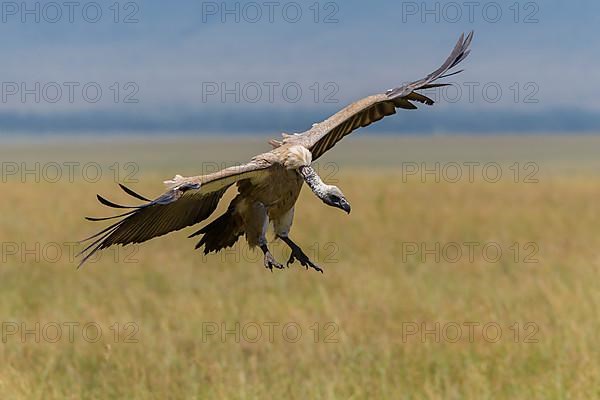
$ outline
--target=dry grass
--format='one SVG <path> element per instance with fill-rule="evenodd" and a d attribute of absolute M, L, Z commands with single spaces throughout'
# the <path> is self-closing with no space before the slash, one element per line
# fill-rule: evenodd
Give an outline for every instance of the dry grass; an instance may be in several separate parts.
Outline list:
<path fill-rule="evenodd" d="M 1 236 L 3 247 L 0 275 L 2 328 L 0 398 L 158 398 L 384 398 L 477 399 L 496 398 L 583 399 L 600 397 L 598 330 L 600 246 L 598 153 L 600 141 L 593 138 L 453 138 L 404 138 L 369 143 L 357 141 L 342 145 L 332 156 L 344 167 L 334 176 L 354 207 L 350 216 L 324 206 L 304 189 L 292 233 L 296 240 L 317 257 L 326 271 L 323 275 L 295 266 L 286 271 L 266 272 L 258 257 L 239 244 L 233 255 L 201 257 L 183 231 L 142 245 L 137 252 L 106 252 L 102 259 L 77 272 L 66 245 L 99 227 L 82 221 L 82 215 L 103 213 L 92 197 L 97 192 L 122 201 L 113 180 L 106 176 L 99 182 L 35 182 L 22 183 L 15 176 L 2 183 Z M 203 141 L 188 140 L 163 148 L 156 143 L 125 142 L 118 152 L 114 143 L 45 145 L 44 161 L 98 161 L 106 174 L 112 162 L 135 161 L 140 167 L 136 191 L 153 195 L 162 190 L 159 182 L 178 172 L 192 174 L 199 160 L 227 160 L 218 141 L 206 148 Z M 539 165 L 538 184 L 514 183 L 508 178 L 498 182 L 421 183 L 417 178 L 403 183 L 400 161 L 434 161 L 497 160 L 506 172 L 513 162 L 533 161 Z M 406 256 L 407 246 L 458 243 L 497 243 L 504 251 L 498 262 L 486 262 L 479 249 L 472 262 L 465 254 L 456 262 L 426 254 Z M 6 161 L 35 160 L 39 145 L 5 145 L 0 154 Z M 352 154 L 365 149 L 388 157 L 377 170 L 352 163 Z M 102 337 L 94 344 L 82 337 L 82 326 L 91 321 L 102 328 Z M 226 327 L 232 330 L 240 323 L 239 344 L 234 335 L 208 335 L 206 329 Z M 293 344 L 294 328 L 284 338 L 282 328 L 288 322 L 300 327 L 303 335 Z M 485 336 L 481 328 L 491 322 L 502 329 L 502 336 L 493 343 L 494 329 Z M 523 263 L 530 241 L 539 247 L 532 263 Z M 421 337 L 422 322 L 431 330 L 438 324 L 439 341 L 431 334 Z M 62 325 L 62 337 L 55 343 L 48 342 L 54 335 L 51 323 Z M 129 321 L 138 329 L 129 344 L 124 326 Z M 250 155 L 257 143 L 249 142 L 235 153 Z M 452 323 L 462 327 L 462 337 L 454 343 L 453 339 Z M 64 323 L 79 322 L 72 341 Z M 478 323 L 471 341 L 466 323 Z M 40 322 L 40 334 L 24 334 L 23 327 L 34 330 Z M 516 261 L 510 247 L 516 242 L 521 250 Z M 54 243 L 60 243 L 63 252 L 55 260 Z M 262 337 L 253 344 L 256 331 L 254 323 L 261 327 Z M 283 260 L 288 253 L 278 245 L 275 252 Z M 408 336 L 406 329 L 417 326 L 421 332 Z M 114 338 L 114 323 L 120 323 L 120 337 Z M 397 146 L 397 158 L 391 157 L 390 146 Z M 268 323 L 276 324 L 270 341 Z M 315 322 L 319 327 L 318 339 L 314 337 Z"/>

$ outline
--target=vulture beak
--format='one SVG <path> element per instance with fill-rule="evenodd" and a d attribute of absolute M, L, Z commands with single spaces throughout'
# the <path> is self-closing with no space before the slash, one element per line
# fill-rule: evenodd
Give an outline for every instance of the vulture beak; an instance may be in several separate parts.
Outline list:
<path fill-rule="evenodd" d="M 342 199 L 340 202 L 340 208 L 348 214 L 350 214 L 351 210 L 351 206 L 350 205 L 346 200 Z"/>

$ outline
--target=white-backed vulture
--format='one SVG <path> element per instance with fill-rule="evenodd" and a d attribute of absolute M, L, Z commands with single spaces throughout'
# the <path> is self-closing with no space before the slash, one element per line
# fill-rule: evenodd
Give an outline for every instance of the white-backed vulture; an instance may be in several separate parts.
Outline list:
<path fill-rule="evenodd" d="M 213 174 L 185 178 L 178 175 L 172 180 L 166 182 L 168 190 L 153 201 L 120 184 L 125 193 L 146 203 L 136 206 L 125 206 L 116 204 L 98 195 L 98 200 L 104 205 L 129 211 L 116 216 L 104 218 L 86 218 L 93 221 L 101 221 L 120 218 L 119 220 L 96 234 L 83 241 L 93 241 L 79 254 L 83 256 L 80 266 L 96 252 L 114 245 L 124 245 L 143 242 L 199 223 L 210 217 L 226 190 L 236 183 L 239 192 L 223 215 L 190 236 L 203 235 L 195 248 L 203 248 L 205 254 L 233 246 L 243 234 L 251 247 L 259 247 L 264 254 L 264 266 L 271 270 L 284 267 L 273 258 L 268 248 L 266 234 L 269 223 L 273 224 L 276 236 L 287 244 L 292 250 L 287 266 L 296 260 L 303 266 L 322 272 L 290 238 L 289 234 L 293 219 L 294 207 L 301 189 L 305 182 L 316 196 L 326 204 L 350 213 L 350 205 L 339 187 L 325 184 L 310 165 L 345 136 L 357 129 L 371 124 L 396 112 L 396 108 L 416 109 L 412 101 L 432 105 L 433 100 L 415 91 L 447 85 L 434 82 L 440 79 L 460 72 L 446 73 L 468 56 L 473 32 L 466 36 L 462 35 L 446 61 L 436 70 L 422 79 L 355 102 L 304 133 L 283 136 L 281 141 L 271 141 L 274 150 L 256 156 L 247 164 L 225 169 Z"/>

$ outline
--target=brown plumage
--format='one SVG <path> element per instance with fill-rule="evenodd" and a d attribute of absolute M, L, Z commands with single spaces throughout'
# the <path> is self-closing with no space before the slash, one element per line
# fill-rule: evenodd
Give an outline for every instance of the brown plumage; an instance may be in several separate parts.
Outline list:
<path fill-rule="evenodd" d="M 265 266 L 270 269 L 283 267 L 272 256 L 267 247 L 266 232 L 269 222 L 273 223 L 277 237 L 289 245 L 292 250 L 288 265 L 297 259 L 303 266 L 322 272 L 289 237 L 295 204 L 304 181 L 325 204 L 350 212 L 350 205 L 339 188 L 324 184 L 310 165 L 344 137 L 360 127 L 364 127 L 396 112 L 396 108 L 415 109 L 413 101 L 432 106 L 433 100 L 415 91 L 447 85 L 435 83 L 438 79 L 458 73 L 445 74 L 452 68 L 465 59 L 473 36 L 473 31 L 466 38 L 462 35 L 448 58 L 438 69 L 424 78 L 380 94 L 367 97 L 352 104 L 302 134 L 284 135 L 281 141 L 273 140 L 269 142 L 274 150 L 254 157 L 249 163 L 240 166 L 228 168 L 213 174 L 187 178 L 179 176 L 167 182 L 168 190 L 154 200 L 150 200 L 121 185 L 122 189 L 131 196 L 146 203 L 138 206 L 121 206 L 98 196 L 100 202 L 108 207 L 130 210 L 116 216 L 104 218 L 86 218 L 94 222 L 122 218 L 84 241 L 93 241 L 79 253 L 83 256 L 79 267 L 96 252 L 113 245 L 124 245 L 143 242 L 199 223 L 210 217 L 227 189 L 236 183 L 239 192 L 223 215 L 189 237 L 203 235 L 195 248 L 204 248 L 204 253 L 215 252 L 234 245 L 240 236 L 245 235 L 250 247 L 259 246 L 265 255 Z"/>

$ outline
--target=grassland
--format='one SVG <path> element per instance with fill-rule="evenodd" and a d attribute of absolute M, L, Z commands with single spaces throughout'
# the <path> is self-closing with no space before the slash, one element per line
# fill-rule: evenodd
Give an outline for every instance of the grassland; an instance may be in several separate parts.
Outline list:
<path fill-rule="evenodd" d="M 163 191 L 161 182 L 177 173 L 191 176 L 221 165 L 241 162 L 264 148 L 263 141 L 246 139 L 231 147 L 232 141 L 182 138 L 171 141 L 131 139 L 21 141 L 0 146 L 3 169 L 0 233 L 2 252 L 0 274 L 2 338 L 0 345 L 0 399 L 296 398 L 481 399 L 591 399 L 600 397 L 600 347 L 598 343 L 600 300 L 600 211 L 600 139 L 592 137 L 539 137 L 430 137 L 344 141 L 320 164 L 321 173 L 338 184 L 353 204 L 350 216 L 320 204 L 306 189 L 302 193 L 292 234 L 326 270 L 324 275 L 295 266 L 272 274 L 263 268 L 260 258 L 241 243 L 228 255 L 201 256 L 186 237 L 192 230 L 181 231 L 129 250 L 106 251 L 100 259 L 77 272 L 72 243 L 102 226 L 83 221 L 83 215 L 107 215 L 93 197 L 97 192 L 129 203 L 114 181 L 126 182 L 142 194 L 153 196 Z M 470 162 L 501 167 L 502 178 L 497 181 L 476 166 L 472 181 L 464 175 Z M 439 162 L 440 180 L 433 175 L 420 176 L 424 164 L 433 169 Z M 284 262 L 288 252 L 274 243 L 275 254 Z M 454 163 L 462 169 L 463 177 L 455 181 Z M 64 163 L 76 163 L 72 180 Z M 25 168 L 34 170 L 39 161 L 39 172 L 22 175 Z M 61 178 L 56 180 L 53 163 L 59 164 Z M 100 166 L 101 179 L 92 173 Z"/>

